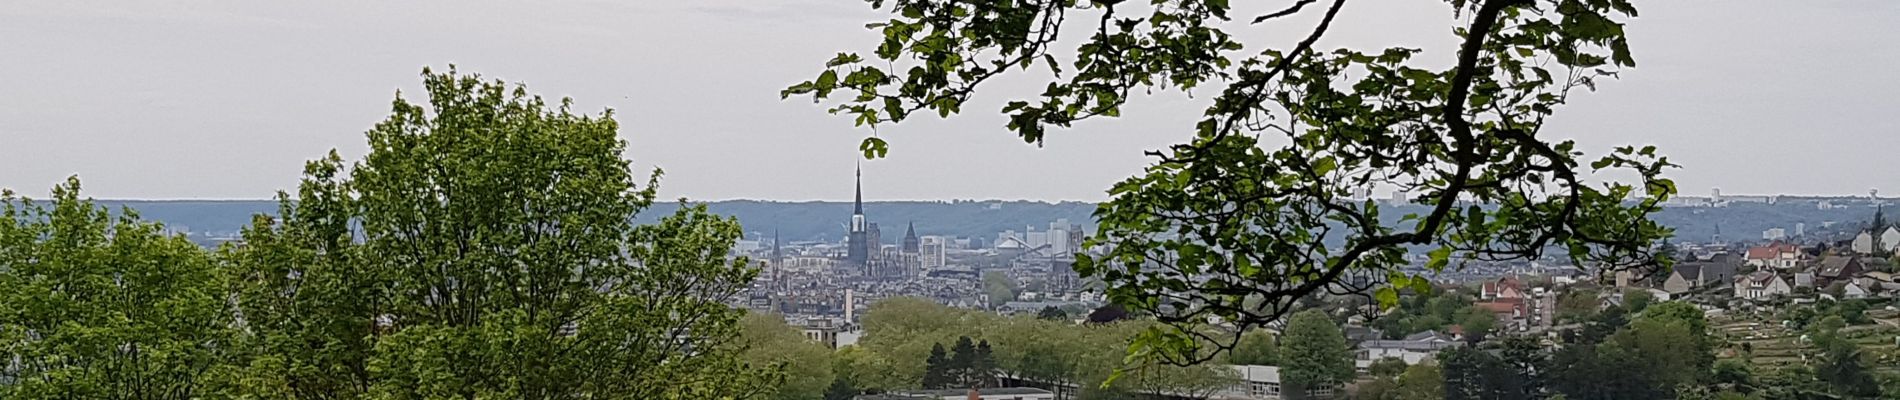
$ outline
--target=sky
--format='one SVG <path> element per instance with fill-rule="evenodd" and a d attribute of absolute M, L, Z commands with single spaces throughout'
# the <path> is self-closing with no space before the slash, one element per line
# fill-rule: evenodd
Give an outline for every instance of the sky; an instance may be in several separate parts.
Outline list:
<path fill-rule="evenodd" d="M 519 84 L 548 97 L 572 97 L 578 111 L 615 110 L 635 169 L 665 168 L 661 196 L 697 199 L 849 200 L 857 143 L 871 133 L 805 99 L 780 100 L 778 90 L 817 75 L 824 61 L 840 51 L 868 53 L 879 37 L 862 26 L 886 17 L 857 0 L 551 0 L 326 1 L 322 2 L 19 0 L 0 8 L 0 186 L 38 197 L 71 174 L 81 176 L 89 197 L 150 199 L 261 199 L 295 187 L 303 163 L 334 149 L 350 160 L 364 155 L 363 131 L 386 116 L 398 91 L 418 102 L 421 68 L 448 66 Z M 1655 145 L 1683 168 L 1668 173 L 1687 194 L 1725 193 L 1860 194 L 1881 186 L 1900 194 L 1900 171 L 1889 159 L 1900 152 L 1900 85 L 1900 2 L 1889 0 L 1654 0 L 1636 2 L 1642 14 L 1627 29 L 1639 66 L 1559 110 L 1542 134 L 1575 140 L 1594 153 L 1619 145 Z M 1031 72 L 991 82 L 958 117 L 922 117 L 876 132 L 891 144 L 890 158 L 863 162 L 866 200 L 1011 199 L 1101 201 L 1106 188 L 1153 162 L 1141 153 L 1187 139 L 1207 97 L 1162 90 L 1133 99 L 1120 119 L 1091 121 L 1049 135 L 1044 146 L 1027 145 L 1003 128 L 1002 103 L 1034 94 L 1047 77 Z M 1360 0 L 1349 3 L 1321 48 L 1420 47 L 1427 65 L 1449 65 L 1454 18 L 1442 0 Z M 1312 19 L 1267 26 L 1237 27 L 1250 45 L 1291 43 Z M 1243 3 L 1235 15 L 1252 15 L 1290 1 Z"/>

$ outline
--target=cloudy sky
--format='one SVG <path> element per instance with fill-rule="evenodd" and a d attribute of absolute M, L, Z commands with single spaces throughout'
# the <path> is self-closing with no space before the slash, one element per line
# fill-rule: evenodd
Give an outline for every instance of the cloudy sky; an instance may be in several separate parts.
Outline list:
<path fill-rule="evenodd" d="M 804 100 L 780 101 L 777 90 L 811 76 L 835 52 L 867 50 L 877 38 L 861 26 L 881 16 L 857 0 L 343 1 L 338 2 L 17 0 L 0 7 L 0 186 L 37 195 L 69 174 L 82 176 L 92 196 L 114 198 L 264 198 L 295 185 L 302 163 L 335 148 L 350 159 L 362 156 L 362 132 L 385 115 L 397 90 L 417 92 L 421 67 L 455 64 L 462 70 L 519 83 L 550 97 L 569 96 L 584 110 L 616 109 L 637 168 L 665 167 L 664 196 L 700 199 L 848 200 L 856 143 L 868 133 Z M 1900 73 L 1900 2 L 1889 0 L 1661 0 L 1637 2 L 1643 14 L 1629 29 L 1640 67 L 1560 111 L 1545 134 L 1578 139 L 1589 150 L 1627 144 L 1656 144 L 1684 168 L 1671 174 L 1686 192 L 1846 194 L 1881 186 L 1900 194 Z M 1120 120 L 1097 121 L 1051 135 L 1045 147 L 1028 146 L 1004 130 L 998 105 L 1041 87 L 1034 74 L 997 82 L 958 118 L 924 118 L 879 132 L 892 146 L 891 158 L 865 163 L 867 199 L 977 199 L 1102 200 L 1104 188 L 1149 163 L 1140 153 L 1185 139 L 1202 103 L 1177 91 L 1136 99 Z M 1362 0 L 1351 3 L 1324 46 L 1377 47 L 1401 45 L 1427 48 L 1426 58 L 1449 60 L 1451 14 L 1440 0 Z M 1296 26 L 1249 31 L 1253 43 L 1286 42 Z M 1265 9 L 1291 1 L 1250 2 L 1242 11 Z"/>

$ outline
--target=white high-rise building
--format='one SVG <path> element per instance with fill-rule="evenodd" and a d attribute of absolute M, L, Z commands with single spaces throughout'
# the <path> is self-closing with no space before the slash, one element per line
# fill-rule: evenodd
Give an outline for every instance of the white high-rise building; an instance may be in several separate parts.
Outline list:
<path fill-rule="evenodd" d="M 946 242 L 943 237 L 937 236 L 924 236 L 920 238 L 920 249 L 919 254 L 920 258 L 921 270 L 928 271 L 943 268 L 946 262 L 945 258 Z"/>

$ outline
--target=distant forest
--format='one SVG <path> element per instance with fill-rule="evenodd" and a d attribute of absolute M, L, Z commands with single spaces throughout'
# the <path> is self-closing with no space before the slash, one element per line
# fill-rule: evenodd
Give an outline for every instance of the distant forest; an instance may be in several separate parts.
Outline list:
<path fill-rule="evenodd" d="M 1003 230 L 1047 229 L 1050 222 L 1064 218 L 1092 232 L 1094 204 L 1080 202 L 986 201 L 944 201 L 866 202 L 865 211 L 868 221 L 879 224 L 884 242 L 893 244 L 901 240 L 906 224 L 914 223 L 918 234 L 992 239 Z M 1875 209 L 1871 206 L 1821 209 L 1811 202 L 1796 202 L 1773 205 L 1741 203 L 1719 208 L 1667 208 L 1653 216 L 1658 222 L 1677 229 L 1677 241 L 1709 241 L 1719 233 L 1725 241 L 1759 241 L 1764 230 L 1781 227 L 1794 236 L 1796 223 L 1805 223 L 1807 236 L 1820 240 L 1840 240 L 1857 231 L 1862 224 L 1871 219 Z M 850 202 L 784 202 L 745 200 L 707 202 L 711 212 L 738 217 L 752 239 L 768 238 L 776 229 L 786 241 L 839 241 L 844 235 L 851 210 Z M 205 234 L 216 236 L 234 234 L 256 214 L 276 212 L 276 202 L 259 200 L 223 201 L 186 200 L 182 201 L 98 200 L 103 206 L 135 208 L 145 219 L 161 221 L 176 229 L 194 232 L 194 240 Z M 678 204 L 664 201 L 638 216 L 641 223 L 651 222 L 674 211 Z M 1380 214 L 1392 223 L 1407 213 L 1426 211 L 1415 206 L 1388 207 Z"/>

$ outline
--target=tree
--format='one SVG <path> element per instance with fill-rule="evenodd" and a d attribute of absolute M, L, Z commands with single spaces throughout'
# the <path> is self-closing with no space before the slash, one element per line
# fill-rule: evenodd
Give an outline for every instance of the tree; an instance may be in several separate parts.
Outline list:
<path fill-rule="evenodd" d="M 929 357 L 926 362 L 926 367 L 922 384 L 925 389 L 941 389 L 951 385 L 951 362 L 941 344 L 937 344 L 932 347 Z"/>
<path fill-rule="evenodd" d="M 1317 310 L 1307 310 L 1293 315 L 1287 326 L 1284 338 L 1281 342 L 1281 379 L 1286 384 L 1311 389 L 1326 387 L 1352 380 L 1354 373 L 1352 356 L 1342 332 L 1326 314 Z"/>
<path fill-rule="evenodd" d="M 899 388 L 919 387 L 918 381 L 905 382 L 900 379 L 891 360 L 883 355 L 859 346 L 843 346 L 833 356 L 833 374 L 836 378 L 847 381 L 854 389 L 881 392 Z"/>
<path fill-rule="evenodd" d="M 1409 366 L 1397 379 L 1395 387 L 1387 398 L 1393 400 L 1441 400 L 1445 398 L 1445 393 L 1444 389 L 1445 381 L 1442 370 L 1438 365 L 1430 363 L 1421 363 Z"/>
<path fill-rule="evenodd" d="M 788 400 L 804 400 L 824 396 L 830 385 L 840 380 L 834 373 L 832 351 L 823 345 L 812 341 L 786 323 L 782 316 L 775 314 L 748 314 L 742 319 L 739 342 L 745 350 L 742 359 L 751 366 L 768 368 L 783 371 L 784 377 L 770 398 Z"/>
<path fill-rule="evenodd" d="M 1038 318 L 1046 320 L 1059 321 L 1065 321 L 1069 318 L 1066 312 L 1055 306 L 1048 306 L 1038 311 Z"/>
<path fill-rule="evenodd" d="M 1397 358 L 1387 357 L 1373 361 L 1368 368 L 1370 374 L 1374 376 L 1383 377 L 1396 377 L 1405 372 L 1409 366 L 1404 360 Z"/>
<path fill-rule="evenodd" d="M 1732 388 L 1748 389 L 1754 386 L 1752 370 L 1746 362 L 1736 359 L 1724 359 L 1714 363 L 1713 367 L 1712 378 L 1714 382 Z"/>
<path fill-rule="evenodd" d="M 369 153 L 349 167 L 336 154 L 308 163 L 297 194 L 281 193 L 277 217 L 260 216 L 242 233 L 245 245 L 226 247 L 222 253 L 248 333 L 241 391 L 293 398 L 379 397 L 632 398 L 758 397 L 777 378 L 771 371 L 744 367 L 738 340 L 742 311 L 723 304 L 757 276 L 746 259 L 725 257 L 742 232 L 738 222 L 690 205 L 652 225 L 633 225 L 634 216 L 654 201 L 658 170 L 645 187 L 637 187 L 611 112 L 583 116 L 570 113 L 567 99 L 554 106 L 518 87 L 451 71 L 437 74 L 424 69 L 427 106 L 396 98 L 391 115 L 368 132 Z"/>
<path fill-rule="evenodd" d="M 1481 341 L 1497 329 L 1497 316 L 1489 310 L 1473 306 L 1463 310 L 1458 320 L 1468 341 L 1476 343 Z"/>
<path fill-rule="evenodd" d="M 989 299 L 989 304 L 992 308 L 1000 306 L 1016 299 L 1017 291 L 1016 283 L 1009 277 L 1001 272 L 991 271 L 983 274 L 983 279 L 984 289 Z"/>
<path fill-rule="evenodd" d="M 1638 313 L 1642 312 L 1650 305 L 1655 303 L 1656 299 L 1654 295 L 1647 290 L 1643 289 L 1631 288 L 1624 291 L 1623 298 L 1624 305 L 1627 310 L 1632 313 Z"/>
<path fill-rule="evenodd" d="M 226 361 L 232 338 L 230 314 L 220 293 L 222 284 L 207 253 L 181 235 L 170 234 L 159 224 L 143 221 L 129 208 L 117 216 L 81 196 L 77 177 L 53 188 L 50 204 L 19 198 L 8 190 L 0 190 L 0 367 L 0 399 L 191 399 L 209 396 L 216 382 L 211 373 Z"/>
<path fill-rule="evenodd" d="M 1201 120 L 1181 132 L 1182 143 L 1158 152 L 1148 170 L 1111 187 L 1092 244 L 1107 245 L 1108 255 L 1078 257 L 1074 268 L 1083 276 L 1104 280 L 1109 298 L 1176 326 L 1168 335 L 1146 335 L 1131 352 L 1147 348 L 1175 362 L 1204 362 L 1220 352 L 1191 327 L 1215 315 L 1247 329 L 1280 320 L 1300 298 L 1323 292 L 1357 292 L 1352 276 L 1400 277 L 1375 293 L 1383 305 L 1393 305 L 1399 287 L 1423 289 L 1431 284 L 1423 275 L 1404 273 L 1406 246 L 1432 247 L 1429 269 L 1443 270 L 1455 259 L 1512 260 L 1535 258 L 1548 248 L 1564 249 L 1576 262 L 1615 268 L 1660 265 L 1652 245 L 1669 231 L 1646 217 L 1674 193 L 1674 183 L 1659 176 L 1671 164 L 1651 147 L 1621 147 L 1585 165 L 1574 142 L 1543 135 L 1543 121 L 1573 93 L 1634 64 L 1621 22 L 1637 12 L 1627 0 L 1448 0 L 1458 18 L 1459 50 L 1435 61 L 1418 59 L 1423 49 L 1316 49 L 1348 1 L 1307 1 L 1252 19 L 1261 24 L 1317 13 L 1314 28 L 1290 48 L 1242 41 L 1227 1 L 1163 0 L 1148 4 L 1054 0 L 869 0 L 894 16 L 871 26 L 882 34 L 873 58 L 841 52 L 816 77 L 781 91 L 823 102 L 837 95 L 832 112 L 852 116 L 859 125 L 899 124 L 922 111 L 945 117 L 960 112 L 982 84 L 1011 70 L 1039 67 L 1055 73 L 1038 99 L 1012 101 L 1003 107 L 1008 128 L 1027 142 L 1042 144 L 1048 132 L 1091 118 L 1120 116 L 1130 93 L 1177 88 L 1215 93 Z M 1370 186 L 1397 186 L 1428 211 L 1387 224 L 1377 203 L 1347 200 L 1355 189 Z M 1070 54 L 1053 50 L 1066 21 L 1084 21 L 1092 31 Z M 1628 169 L 1641 178 L 1637 185 L 1579 179 L 1605 169 Z M 859 145 L 866 158 L 888 153 L 887 141 L 872 135 Z M 1285 136 L 1284 147 L 1263 146 L 1265 135 Z"/>
<path fill-rule="evenodd" d="M 823 395 L 823 399 L 828 400 L 850 400 L 859 394 L 859 390 L 853 386 L 849 380 L 843 377 L 838 377 L 828 386 Z"/>
<path fill-rule="evenodd" d="M 1279 365 L 1278 345 L 1271 333 L 1260 331 L 1242 333 L 1227 358 L 1227 363 L 1235 365 Z"/>
<path fill-rule="evenodd" d="M 1816 377 L 1830 386 L 1835 394 L 1850 396 L 1854 398 L 1873 398 L 1881 394 L 1880 384 L 1866 368 L 1859 346 L 1848 340 L 1835 339 L 1821 342 L 1825 353 L 1814 373 Z"/>

